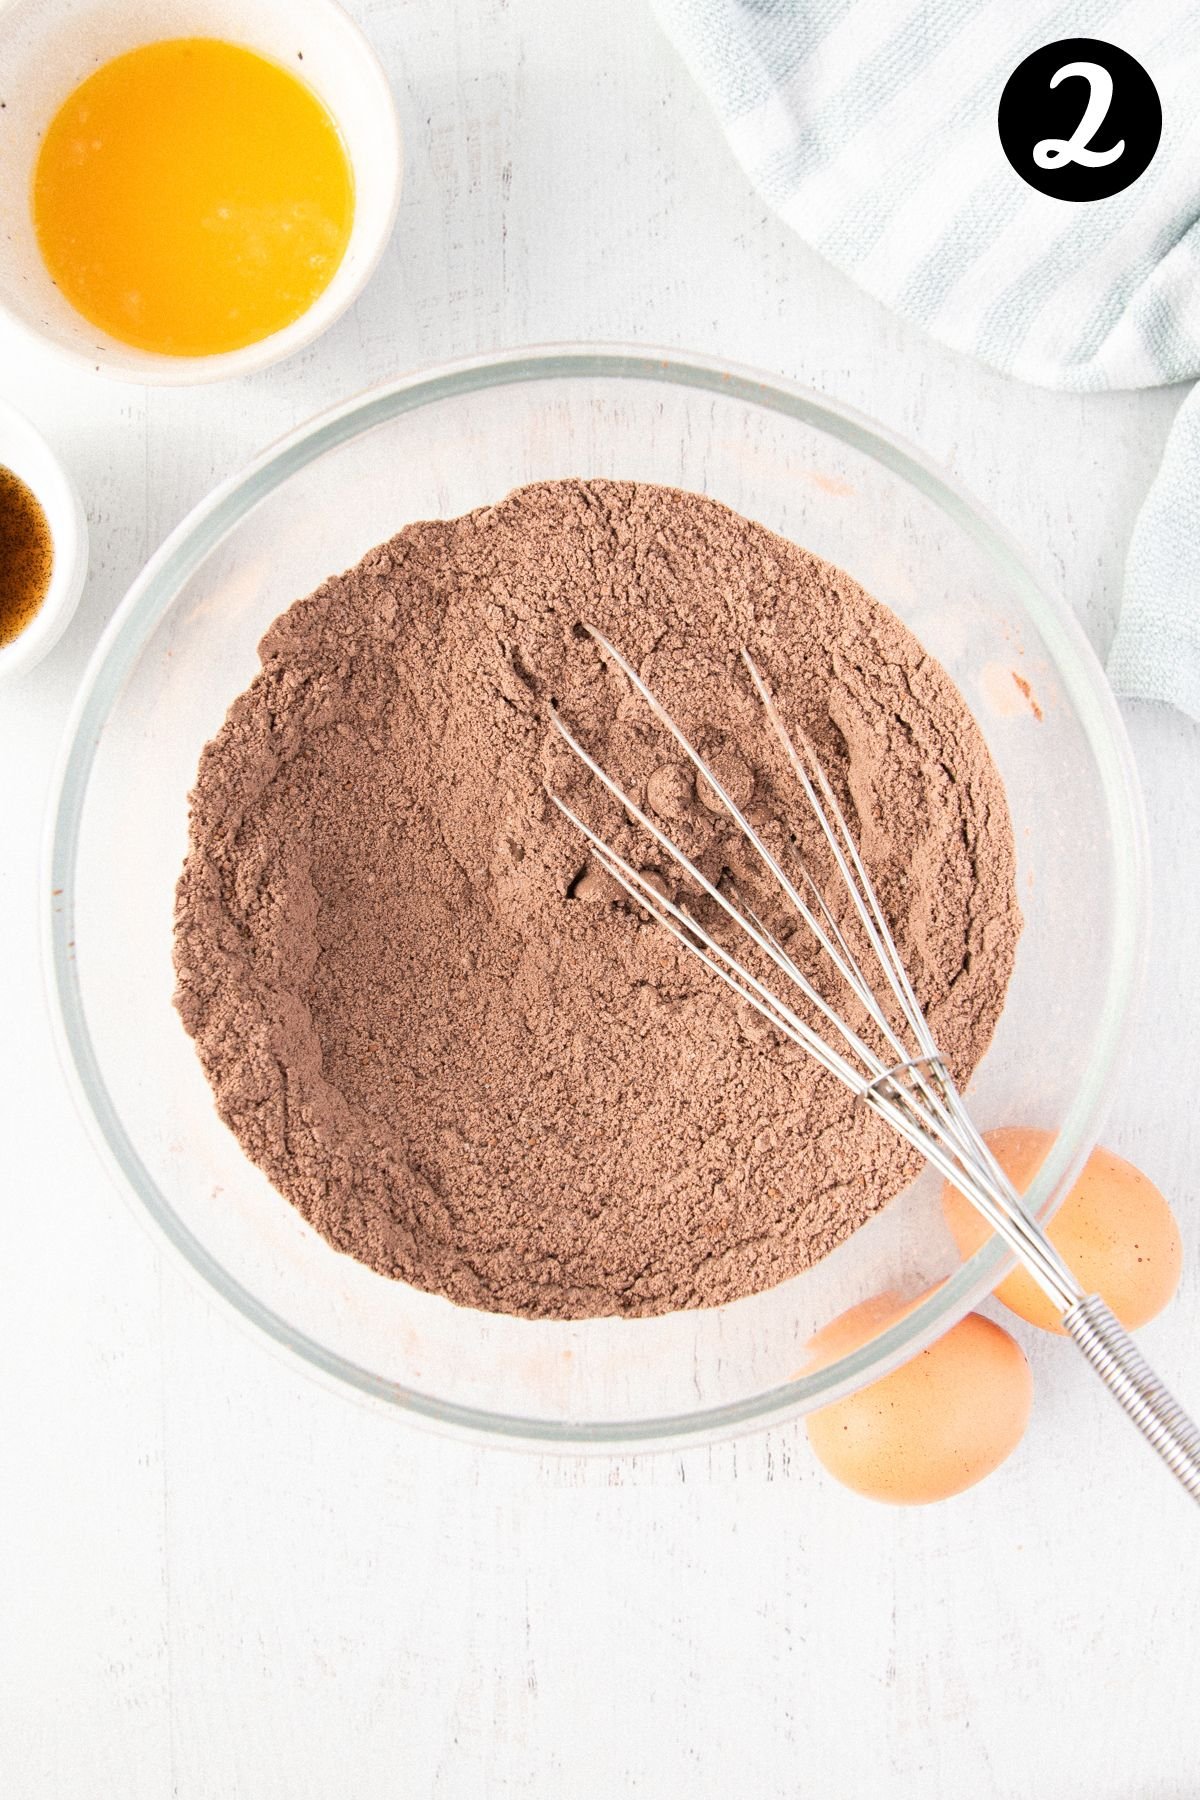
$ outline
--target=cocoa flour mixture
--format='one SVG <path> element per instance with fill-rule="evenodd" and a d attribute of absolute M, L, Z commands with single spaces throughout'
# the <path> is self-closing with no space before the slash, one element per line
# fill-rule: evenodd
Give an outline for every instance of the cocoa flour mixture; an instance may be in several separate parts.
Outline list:
<path fill-rule="evenodd" d="M 709 792 L 699 791 L 644 707 L 579 626 L 589 619 L 619 645 L 786 857 L 788 823 L 820 876 L 822 853 L 737 656 L 745 643 L 835 780 L 935 1034 L 957 1077 L 965 1079 L 987 1046 L 1003 1002 L 1019 930 L 1011 830 L 1001 783 L 961 697 L 900 623 L 845 574 L 696 494 L 629 483 L 566 481 L 535 485 L 461 519 L 414 524 L 278 618 L 261 643 L 262 669 L 204 753 L 192 802 L 190 849 L 176 897 L 177 1002 L 226 1122 L 274 1184 L 332 1244 L 382 1272 L 478 1308 L 538 1317 L 651 1314 L 733 1300 L 793 1275 L 836 1246 L 913 1177 L 914 1156 L 810 1059 L 781 1041 L 614 886 L 546 796 L 548 782 L 634 861 L 680 891 L 662 856 L 577 766 L 548 726 L 548 702 L 714 879 L 731 878 L 779 932 L 791 927 Z"/>

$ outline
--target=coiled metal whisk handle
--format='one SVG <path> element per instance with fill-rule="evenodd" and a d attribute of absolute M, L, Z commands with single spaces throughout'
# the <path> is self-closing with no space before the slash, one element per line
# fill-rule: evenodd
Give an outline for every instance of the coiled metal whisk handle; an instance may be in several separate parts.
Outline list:
<path fill-rule="evenodd" d="M 942 1090 L 974 1165 L 961 1178 L 953 1177 L 1019 1258 L 1058 1311 L 1064 1328 L 1145 1439 L 1159 1455 L 1193 1500 L 1200 1504 L 1200 1429 L 1146 1362 L 1138 1347 L 1099 1293 L 1086 1294 L 1037 1219 L 1027 1213 L 1012 1184 L 984 1140 L 979 1137 L 947 1077 Z"/>
<path fill-rule="evenodd" d="M 988 1145 L 976 1132 L 952 1083 L 938 1064 L 939 1093 L 946 1103 L 958 1133 L 957 1154 L 967 1153 L 965 1162 L 950 1178 L 973 1203 L 1017 1256 L 1053 1304 L 1065 1329 L 1147 1442 L 1152 1446 L 1194 1501 L 1200 1504 L 1200 1429 L 1149 1366 L 1136 1344 L 1099 1294 L 1086 1294 L 1039 1221 L 1030 1214 Z M 932 1154 L 935 1160 L 944 1156 L 944 1145 L 938 1144 Z"/>
<path fill-rule="evenodd" d="M 1151 1369 L 1136 1345 L 1099 1294 L 1094 1294 L 1078 1300 L 1063 1317 L 1062 1324 L 1138 1429 L 1169 1467 L 1193 1499 L 1200 1503 L 1200 1430 Z"/>

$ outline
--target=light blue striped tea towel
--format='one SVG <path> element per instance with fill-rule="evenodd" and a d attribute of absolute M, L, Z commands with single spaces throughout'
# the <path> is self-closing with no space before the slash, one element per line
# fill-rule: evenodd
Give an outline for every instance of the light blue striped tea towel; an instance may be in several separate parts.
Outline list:
<path fill-rule="evenodd" d="M 1138 387 L 1190 380 L 1200 375 L 1200 8 L 1191 0 L 802 0 L 653 0 L 659 16 L 707 93 L 746 172 L 767 201 L 806 241 L 880 299 L 944 341 L 1019 378 L 1070 391 Z M 1120 193 L 1087 203 L 1054 199 L 1026 185 L 1003 154 L 995 120 L 1000 94 L 1016 65 L 1040 46 L 1071 37 L 1099 38 L 1132 53 L 1151 75 L 1163 106 L 1162 143 L 1144 174 Z M 1185 402 L 1132 539 L 1121 620 L 1108 667 L 1115 686 L 1127 694 L 1167 701 L 1200 716 L 1200 392 Z"/>

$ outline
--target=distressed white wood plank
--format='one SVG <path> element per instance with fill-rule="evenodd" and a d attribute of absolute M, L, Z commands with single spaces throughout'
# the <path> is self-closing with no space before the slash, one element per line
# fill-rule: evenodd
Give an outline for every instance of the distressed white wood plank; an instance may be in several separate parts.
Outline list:
<path fill-rule="evenodd" d="M 68 640 L 19 691 L 0 697 L 0 913 L 7 926 L 0 1060 L 7 1205 L 0 1210 L 0 1428 L 7 1453 L 0 1539 L 0 1789 L 31 1800 L 315 1797 L 670 1794 L 1035 1800 L 1182 1800 L 1200 1788 L 1194 1708 L 1194 1522 L 1065 1346 L 1027 1335 L 1039 1388 L 1033 1427 L 1013 1463 L 978 1491 L 922 1514 L 877 1510 L 826 1482 L 794 1429 L 658 1460 L 529 1458 L 450 1444 L 325 1390 L 240 1328 L 159 1256 L 98 1170 L 67 1108 L 46 1036 L 34 955 L 36 845 L 47 761 L 88 648 L 145 554 L 218 477 L 317 408 L 412 364 L 523 341 L 604 338 L 673 344 L 772 368 L 864 408 L 944 462 L 1004 521 L 1104 645 L 1115 614 L 1124 548 L 1179 394 L 1063 397 L 1009 385 L 895 321 L 791 237 L 752 193 L 641 0 L 588 9 L 535 0 L 368 0 L 355 6 L 394 75 L 409 167 L 396 238 L 354 313 L 292 363 L 232 387 L 151 394 L 84 380 L 0 338 L 0 391 L 35 415 L 74 464 L 93 522 L 95 577 Z M 1200 1242 L 1199 1144 L 1191 1074 L 1200 1064 L 1200 976 L 1193 903 L 1200 867 L 1200 731 L 1170 714 L 1134 708 L 1130 722 L 1147 789 L 1156 890 L 1150 968 L 1107 1138 L 1148 1169 L 1178 1205 L 1189 1246 Z M 1178 1304 L 1146 1335 L 1155 1357 L 1192 1392 L 1200 1359 L 1200 1282 L 1193 1253 Z"/>

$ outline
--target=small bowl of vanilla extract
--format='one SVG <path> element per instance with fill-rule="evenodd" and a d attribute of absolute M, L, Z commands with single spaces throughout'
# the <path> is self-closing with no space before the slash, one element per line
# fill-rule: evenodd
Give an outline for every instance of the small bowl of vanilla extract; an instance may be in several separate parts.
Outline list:
<path fill-rule="evenodd" d="M 87 570 L 87 526 L 82 504 L 69 474 L 51 448 L 24 416 L 0 401 L 0 682 L 31 668 L 56 644 L 77 606 Z"/>

